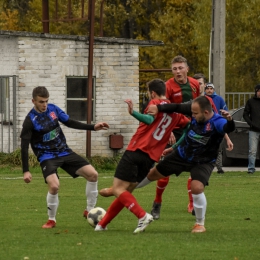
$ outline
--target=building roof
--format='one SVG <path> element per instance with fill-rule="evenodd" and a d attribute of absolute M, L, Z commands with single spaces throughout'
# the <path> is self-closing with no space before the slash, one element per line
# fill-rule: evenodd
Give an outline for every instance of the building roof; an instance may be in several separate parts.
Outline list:
<path fill-rule="evenodd" d="M 89 37 L 88 36 L 72 35 L 51 34 L 49 33 L 38 33 L 22 31 L 12 31 L 0 30 L 0 37 L 3 36 L 24 37 L 44 38 L 49 39 L 61 39 L 79 41 L 88 41 Z M 164 41 L 146 40 L 140 40 L 123 38 L 107 37 L 94 37 L 94 42 L 95 44 L 99 43 L 104 44 L 104 43 L 111 44 L 129 44 L 141 46 L 159 46 L 164 45 Z"/>

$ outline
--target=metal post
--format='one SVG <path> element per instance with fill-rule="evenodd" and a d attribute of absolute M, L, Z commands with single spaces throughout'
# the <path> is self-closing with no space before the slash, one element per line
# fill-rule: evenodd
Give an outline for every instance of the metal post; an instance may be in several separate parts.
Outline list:
<path fill-rule="evenodd" d="M 217 93 L 223 97 L 225 97 L 225 26 L 226 4 L 226 0 L 212 0 L 212 22 L 211 39 L 210 72 L 210 76 L 209 81 L 214 83 L 215 88 Z"/>
<path fill-rule="evenodd" d="M 87 123 L 91 125 L 92 115 L 92 98 L 93 88 L 92 83 L 93 65 L 93 61 L 94 31 L 94 27 L 95 7 L 95 0 L 89 0 L 90 4 L 89 15 L 90 15 L 89 34 L 89 47 L 88 68 L 88 72 L 87 99 Z M 89 157 L 91 156 L 91 131 L 87 131 L 86 150 L 86 156 Z"/>
<path fill-rule="evenodd" d="M 15 75 L 13 75 L 13 152 L 17 147 L 17 120 L 16 122 L 17 118 L 17 112 L 16 108 L 17 98 L 16 90 L 17 86 L 17 79 Z"/>
<path fill-rule="evenodd" d="M 49 0 L 42 0 L 42 15 L 43 19 L 42 23 L 43 27 L 43 33 L 49 33 Z"/>
<path fill-rule="evenodd" d="M 100 10 L 100 31 L 99 36 L 102 37 L 103 37 L 103 16 L 104 4 L 104 0 L 101 1 Z"/>

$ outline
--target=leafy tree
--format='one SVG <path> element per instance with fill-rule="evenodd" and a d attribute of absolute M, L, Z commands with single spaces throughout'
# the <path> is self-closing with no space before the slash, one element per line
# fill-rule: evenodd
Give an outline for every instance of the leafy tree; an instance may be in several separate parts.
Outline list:
<path fill-rule="evenodd" d="M 103 27 L 104 37 L 120 37 L 147 40 L 160 40 L 164 42 L 164 46 L 150 47 L 140 47 L 140 69 L 155 69 L 170 68 L 171 59 L 179 53 L 187 58 L 190 68 L 190 75 L 201 72 L 208 76 L 208 66 L 210 39 L 212 6 L 212 0 L 195 1 L 191 0 L 96 0 L 95 19 L 95 36 L 99 36 L 100 24 L 100 6 L 103 1 L 104 9 L 103 16 L 104 20 Z M 260 45 L 260 0 L 226 0 L 226 91 L 250 91 L 259 81 L 260 73 L 260 55 L 259 51 Z M 0 0 L 0 30 L 21 30 L 37 32 L 42 32 L 42 0 Z M 88 35 L 89 21 L 61 22 L 50 22 L 50 33 L 67 34 Z M 159 77 L 166 80 L 172 76 L 171 71 L 162 73 L 140 73 L 140 82 L 143 88 L 148 80 L 155 77 Z M 58 18 L 65 21 L 68 16 L 68 1 L 58 0 Z M 71 17 L 77 18 L 81 17 L 81 0 L 71 0 Z M 49 0 L 50 19 L 55 19 L 55 0 Z M 88 5 L 85 0 L 84 13 L 87 17 Z"/>

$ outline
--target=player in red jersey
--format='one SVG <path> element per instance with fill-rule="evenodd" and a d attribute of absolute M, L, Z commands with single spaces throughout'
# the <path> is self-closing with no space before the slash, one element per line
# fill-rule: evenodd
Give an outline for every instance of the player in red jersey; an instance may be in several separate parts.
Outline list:
<path fill-rule="evenodd" d="M 147 109 L 141 114 L 133 110 L 133 105 L 130 99 L 124 101 L 128 104 L 128 110 L 130 114 L 141 122 L 136 132 L 133 136 L 117 167 L 114 178 L 112 190 L 116 198 L 109 207 L 105 216 L 98 224 L 95 229 L 95 231 L 101 231 L 105 230 L 108 223 L 125 207 L 135 215 L 139 219 L 137 228 L 135 229 L 134 233 L 141 233 L 153 220 L 153 216 L 145 212 L 131 193 L 137 185 L 140 182 L 144 179 L 156 161 L 158 162 L 167 143 L 172 130 L 176 127 L 183 128 L 189 124 L 189 119 L 181 114 L 174 113 L 170 114 L 164 113 L 160 113 L 155 117 L 151 116 L 147 114 Z M 166 87 L 164 82 L 159 79 L 154 79 L 148 83 L 148 93 L 151 100 L 148 105 L 166 104 L 170 102 L 165 98 Z"/>
<path fill-rule="evenodd" d="M 181 56 L 177 56 L 172 59 L 171 66 L 173 77 L 166 82 L 166 97 L 173 103 L 184 103 L 192 100 L 201 95 L 199 83 L 197 79 L 187 76 L 189 69 L 186 58 Z M 162 202 L 162 195 L 167 186 L 169 182 L 169 176 L 157 181 L 156 189 L 156 193 L 152 208 L 151 213 L 155 219 L 159 219 L 160 215 L 160 211 Z M 170 139 L 170 145 L 179 140 L 182 134 L 182 129 L 175 129 Z M 191 177 L 188 180 L 187 186 L 189 198 L 188 211 L 191 213 L 193 209 L 193 203 L 191 194 L 190 189 Z"/>

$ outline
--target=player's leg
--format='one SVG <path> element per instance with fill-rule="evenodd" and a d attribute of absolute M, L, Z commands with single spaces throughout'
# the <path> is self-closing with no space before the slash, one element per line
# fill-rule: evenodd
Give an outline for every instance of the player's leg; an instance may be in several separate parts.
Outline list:
<path fill-rule="evenodd" d="M 139 204 L 136 199 L 127 189 L 122 187 L 126 187 L 126 182 L 121 180 L 117 178 L 114 178 L 113 189 L 115 196 L 117 197 L 121 204 L 122 204 L 132 213 L 138 218 L 138 225 L 134 232 L 134 233 L 138 233 L 144 231 L 145 228 L 153 221 L 153 217 L 142 208 Z"/>
<path fill-rule="evenodd" d="M 78 178 L 76 177 L 80 176 L 84 177 L 87 180 L 86 185 L 85 191 L 86 197 L 86 207 L 83 213 L 83 217 L 87 218 L 88 212 L 96 206 L 98 191 L 97 187 L 98 183 L 98 174 L 94 167 L 87 161 L 76 153 L 75 153 L 70 154 L 70 155 L 62 157 L 64 161 L 63 165 L 60 167 L 70 174 L 73 178 Z"/>
<path fill-rule="evenodd" d="M 56 174 L 56 173 L 49 175 L 46 179 L 46 181 L 48 185 L 48 191 L 46 199 L 47 203 L 48 215 L 48 222 L 41 227 L 43 228 L 50 228 L 55 227 L 56 223 L 56 215 L 59 203 L 58 193 L 59 185 L 59 180 Z"/>
<path fill-rule="evenodd" d="M 207 184 L 208 186 L 208 182 L 215 165 L 210 163 L 206 163 L 208 164 L 197 165 L 191 169 L 191 176 L 192 180 L 191 184 L 191 188 L 193 199 L 193 204 L 196 217 L 196 221 L 195 225 L 192 230 L 192 233 L 198 233 L 205 232 L 206 230 L 204 224 L 205 226 L 205 217 L 206 213 L 207 201 L 204 193 L 204 189 Z"/>
<path fill-rule="evenodd" d="M 46 197 L 47 207 L 48 221 L 41 227 L 44 228 L 52 228 L 56 226 L 56 215 L 59 204 L 58 192 L 59 190 L 59 179 L 57 173 L 57 169 L 62 162 L 59 158 L 55 159 L 47 160 L 43 161 L 41 164 L 43 175 L 48 186 L 48 192 Z"/>
<path fill-rule="evenodd" d="M 157 182 L 156 191 L 156 195 L 153 204 L 152 208 L 151 213 L 154 219 L 157 220 L 160 218 L 160 213 L 162 201 L 162 197 L 163 193 L 167 186 L 169 182 L 169 178 L 170 178 L 169 176 L 158 180 Z"/>
<path fill-rule="evenodd" d="M 193 199 L 191 189 L 191 183 L 192 179 L 193 178 L 189 177 L 187 183 L 187 188 L 189 200 L 189 203 L 187 209 L 189 213 L 192 213 L 193 211 Z"/>
<path fill-rule="evenodd" d="M 149 170 L 155 162 L 149 157 L 149 155 L 141 151 L 142 150 L 130 151 L 126 150 L 121 159 L 117 167 L 113 183 L 113 194 L 117 197 L 118 201 L 138 218 L 138 226 L 134 232 L 134 233 L 138 233 L 143 231 L 149 224 L 149 223 L 153 221 L 153 217 L 148 213 L 147 214 L 138 203 L 135 197 L 131 193 L 131 183 L 133 189 L 135 187 L 134 183 L 138 182 L 146 176 Z"/>
<path fill-rule="evenodd" d="M 114 196 L 112 186 L 108 188 L 104 188 L 100 190 L 99 189 L 99 194 L 104 197 L 109 197 Z"/>
<path fill-rule="evenodd" d="M 223 174 L 224 172 L 224 170 L 222 168 L 222 150 L 220 150 L 219 149 L 218 154 L 216 161 L 217 173 L 219 174 Z"/>
<path fill-rule="evenodd" d="M 123 204 L 116 198 L 111 204 L 107 210 L 105 215 L 102 219 L 98 224 L 95 229 L 95 231 L 102 231 L 107 229 L 106 227 L 120 212 L 124 207 L 124 204 Z M 136 183 L 132 183 L 130 184 L 129 184 L 128 188 L 127 188 L 129 192 L 132 192 L 136 186 L 138 184 Z M 113 186 L 112 187 L 113 189 Z"/>
<path fill-rule="evenodd" d="M 86 217 L 87 217 L 88 212 L 96 206 L 97 200 L 98 191 L 97 187 L 98 183 L 97 178 L 98 180 L 98 174 L 94 167 L 93 166 L 89 164 L 90 165 L 86 165 L 77 170 L 77 174 L 83 177 L 87 180 L 85 192 L 86 196 L 86 208 L 83 214 L 85 218 Z"/>

